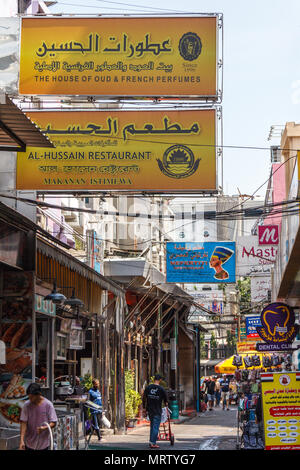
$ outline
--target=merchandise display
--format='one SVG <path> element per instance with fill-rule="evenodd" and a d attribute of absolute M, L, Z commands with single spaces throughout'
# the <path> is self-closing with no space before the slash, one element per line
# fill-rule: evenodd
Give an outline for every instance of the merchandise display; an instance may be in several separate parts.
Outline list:
<path fill-rule="evenodd" d="M 263 430 L 264 426 L 261 389 L 261 375 L 267 367 L 268 372 L 277 371 L 286 365 L 290 365 L 290 359 L 289 355 L 282 355 L 274 354 L 271 356 L 263 356 L 262 361 L 259 355 L 254 355 L 249 362 L 247 356 L 243 358 L 245 366 L 251 363 L 257 367 L 260 363 L 262 368 L 250 369 L 243 369 L 237 368 L 234 373 L 237 390 L 238 399 L 237 424 L 237 449 L 254 450 L 263 450 L 265 446 L 264 441 L 264 434 Z M 238 364 L 238 360 L 234 360 Z"/>

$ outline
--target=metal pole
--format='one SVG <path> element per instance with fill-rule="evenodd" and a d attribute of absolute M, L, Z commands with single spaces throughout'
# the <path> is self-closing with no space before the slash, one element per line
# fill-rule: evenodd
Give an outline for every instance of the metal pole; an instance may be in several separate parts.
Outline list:
<path fill-rule="evenodd" d="M 196 370 L 196 409 L 198 413 L 200 411 L 199 390 L 199 342 L 200 344 L 199 337 L 199 329 L 200 328 L 196 327 Z"/>

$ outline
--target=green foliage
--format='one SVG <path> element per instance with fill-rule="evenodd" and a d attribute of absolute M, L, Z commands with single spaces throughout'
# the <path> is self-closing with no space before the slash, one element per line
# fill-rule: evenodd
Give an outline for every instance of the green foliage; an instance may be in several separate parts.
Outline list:
<path fill-rule="evenodd" d="M 251 282 L 250 277 L 246 277 L 246 278 L 237 281 L 237 285 L 240 296 L 240 302 L 242 306 L 241 310 L 245 310 L 251 306 Z"/>
<path fill-rule="evenodd" d="M 84 375 L 82 380 L 82 384 L 87 391 L 91 388 L 92 388 L 92 375 L 88 373 Z"/>
<path fill-rule="evenodd" d="M 217 355 L 217 342 L 213 331 L 211 334 L 210 346 L 211 350 L 211 355 L 212 359 L 216 359 Z"/>
<path fill-rule="evenodd" d="M 200 332 L 200 359 L 205 359 L 207 355 L 206 350 L 205 344 L 204 333 L 202 332 Z"/>
<path fill-rule="evenodd" d="M 135 418 L 138 412 L 139 406 L 141 405 L 142 401 L 141 395 L 135 391 L 134 387 L 134 383 L 135 373 L 133 369 L 125 370 L 125 415 L 127 420 Z"/>
<path fill-rule="evenodd" d="M 167 388 L 168 387 L 167 382 L 162 379 L 161 378 L 160 384 L 163 388 Z M 154 376 L 150 377 L 149 385 L 150 384 L 154 383 Z M 158 373 L 155 373 L 155 375 L 158 374 L 161 376 L 162 376 L 164 375 L 160 372 L 156 372 Z"/>

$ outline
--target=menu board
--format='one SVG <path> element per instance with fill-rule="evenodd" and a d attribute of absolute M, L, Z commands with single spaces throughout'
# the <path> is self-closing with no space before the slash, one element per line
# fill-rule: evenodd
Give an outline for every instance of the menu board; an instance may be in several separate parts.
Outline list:
<path fill-rule="evenodd" d="M 265 450 L 300 450 L 300 372 L 279 372 L 275 373 L 261 373 L 262 396 L 264 423 L 265 445 Z"/>

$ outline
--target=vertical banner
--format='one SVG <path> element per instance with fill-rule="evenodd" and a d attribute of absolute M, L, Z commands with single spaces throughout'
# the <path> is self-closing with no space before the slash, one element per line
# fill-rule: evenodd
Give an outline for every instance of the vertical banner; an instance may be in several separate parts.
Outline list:
<path fill-rule="evenodd" d="M 176 370 L 177 368 L 177 347 L 176 338 L 170 338 L 170 342 L 171 358 L 171 370 Z"/>
<path fill-rule="evenodd" d="M 46 95 L 131 96 L 188 96 L 209 98 L 215 101 L 218 97 L 217 70 L 218 54 L 217 47 L 221 41 L 219 16 L 214 15 L 208 16 L 196 17 L 148 17 L 72 18 L 22 18 L 20 72 L 19 93 L 24 94 Z"/>
<path fill-rule="evenodd" d="M 265 450 L 300 450 L 300 372 L 288 372 L 284 373 L 279 372 L 275 373 L 261 373 L 262 397 L 264 425 L 265 445 Z"/>

